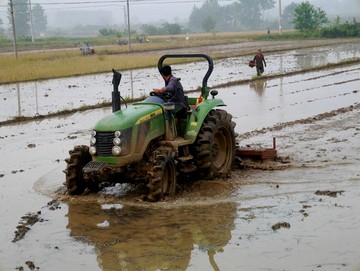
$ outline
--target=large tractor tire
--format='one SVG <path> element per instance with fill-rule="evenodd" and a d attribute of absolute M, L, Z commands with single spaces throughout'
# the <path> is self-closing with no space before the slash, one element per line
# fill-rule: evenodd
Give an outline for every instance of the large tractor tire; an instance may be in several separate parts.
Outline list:
<path fill-rule="evenodd" d="M 226 112 L 227 111 L 216 109 L 218 110 L 211 110 L 205 119 L 199 132 L 197 139 L 193 145 L 192 152 L 195 158 L 197 168 L 199 177 L 205 179 L 212 179 L 219 176 L 227 175 L 231 169 L 235 159 L 235 135 L 234 128 L 236 124 L 232 120 L 232 115 Z"/>
<path fill-rule="evenodd" d="M 174 196 L 176 189 L 176 175 L 177 177 L 176 169 L 176 165 L 174 157 L 170 148 L 165 147 L 161 147 L 153 152 L 154 157 L 152 170 L 148 171 L 148 182 L 147 186 L 149 190 L 148 196 L 145 198 L 149 201 L 158 201 L 163 199 L 167 196 Z"/>
<path fill-rule="evenodd" d="M 91 156 L 89 153 L 89 147 L 85 145 L 81 145 L 79 146 L 75 146 L 74 149 L 69 151 L 70 158 L 65 159 L 67 166 L 64 172 L 66 175 L 66 180 L 65 184 L 68 190 L 68 193 L 72 195 L 78 195 L 83 193 L 87 187 L 87 185 L 84 179 L 82 170 L 86 164 L 92 160 Z"/>

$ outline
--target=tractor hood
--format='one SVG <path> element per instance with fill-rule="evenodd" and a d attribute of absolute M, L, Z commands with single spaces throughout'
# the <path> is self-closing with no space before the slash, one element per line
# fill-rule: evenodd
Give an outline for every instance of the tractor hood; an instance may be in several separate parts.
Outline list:
<path fill-rule="evenodd" d="M 94 130 L 101 132 L 109 132 L 119 130 L 124 130 L 134 126 L 139 125 L 156 117 L 163 114 L 163 107 L 159 104 L 142 102 L 131 105 L 123 110 L 120 110 L 109 115 L 99 120 L 95 125 Z"/>

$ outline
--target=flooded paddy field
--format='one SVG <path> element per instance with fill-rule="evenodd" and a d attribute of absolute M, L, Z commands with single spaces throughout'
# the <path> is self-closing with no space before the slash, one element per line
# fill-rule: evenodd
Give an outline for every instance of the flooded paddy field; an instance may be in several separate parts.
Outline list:
<path fill-rule="evenodd" d="M 359 64 L 289 76 L 273 79 L 253 81 L 248 84 L 218 89 L 219 95 L 227 105 L 226 110 L 233 115 L 240 146 L 260 146 L 271 147 L 272 138 L 276 138 L 278 160 L 264 162 L 243 160 L 244 169 L 235 169 L 229 179 L 201 180 L 181 187 L 175 197 L 158 203 L 139 202 L 140 192 L 132 186 L 120 185 L 102 191 L 98 194 L 79 197 L 70 197 L 63 193 L 65 159 L 74 145 L 87 144 L 90 131 L 96 120 L 109 113 L 111 108 L 96 109 L 61 117 L 57 117 L 0 127 L 1 166 L 0 171 L 0 212 L 1 216 L 0 245 L 0 270 L 237 270 L 360 270 L 360 245 L 358 238 L 360 231 L 360 172 Z M 265 55 L 269 63 L 266 73 L 278 73 L 279 65 L 275 56 Z M 144 89 L 162 84 L 154 70 L 154 86 L 149 81 L 143 82 Z M 223 69 L 215 62 L 214 76 L 230 64 L 221 59 Z M 110 98 L 111 84 L 102 91 L 104 99 Z M 254 70 L 241 64 L 248 77 L 253 76 Z M 17 115 L 17 110 L 10 114 L 2 113 L 3 120 Z M 211 85 L 228 82 L 211 79 Z M 128 80 L 123 72 L 123 85 Z M 223 74 L 229 75 L 230 66 Z M 187 70 L 185 66 L 174 71 Z M 112 75 L 106 75 L 109 83 Z M 321 48 L 317 48 L 313 58 Z M 288 58 L 293 58 L 289 50 Z"/>
<path fill-rule="evenodd" d="M 107 72 L 109 73 L 77 77 L 22 83 L 0 85 L 0 122 L 19 116 L 27 116 L 46 115 L 50 113 L 77 108 L 88 105 L 93 105 L 111 101 L 112 81 L 112 71 Z M 345 44 L 325 45 L 321 47 L 307 48 L 269 53 L 263 48 L 267 64 L 265 75 L 279 75 L 339 62 L 359 57 L 360 53 L 360 42 L 350 42 Z M 248 67 L 248 63 L 253 57 L 257 48 L 261 44 L 257 42 L 249 50 L 249 55 L 219 60 L 214 60 L 214 70 L 208 81 L 208 86 L 214 86 L 231 82 L 250 79 L 256 75 L 256 70 Z M 156 67 L 152 68 L 129 71 L 122 71 L 122 80 L 120 84 L 120 91 L 123 98 L 136 98 L 148 95 L 151 90 L 162 85 L 163 83 Z M 180 77 L 185 90 L 195 90 L 201 85 L 202 79 L 207 68 L 207 62 L 198 62 L 190 64 L 173 66 L 175 76 Z M 236 86 L 237 92 L 242 93 L 248 86 Z M 261 83 L 255 83 L 251 86 L 257 89 L 261 89 Z M 241 44 L 238 49 L 232 45 L 231 50 L 239 50 L 247 44 Z M 220 46 L 219 50 L 226 50 Z"/>

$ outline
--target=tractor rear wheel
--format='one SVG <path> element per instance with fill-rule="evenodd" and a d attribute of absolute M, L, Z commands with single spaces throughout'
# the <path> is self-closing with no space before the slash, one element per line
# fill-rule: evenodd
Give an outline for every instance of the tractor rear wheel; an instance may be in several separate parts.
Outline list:
<path fill-rule="evenodd" d="M 175 194 L 176 186 L 176 167 L 175 160 L 171 152 L 172 152 L 170 148 L 163 147 L 158 149 L 154 151 L 154 158 L 152 170 L 148 172 L 148 182 L 147 186 L 149 190 L 149 195 L 145 198 L 150 201 L 158 201 L 162 199 L 166 196 L 171 196 Z"/>
<path fill-rule="evenodd" d="M 226 112 L 227 111 L 216 109 L 218 110 L 211 110 L 205 119 L 199 132 L 197 139 L 193 146 L 193 152 L 198 170 L 199 178 L 210 179 L 215 177 L 229 173 L 233 164 L 235 157 L 235 135 L 234 128 L 236 124 L 232 120 L 232 115 Z"/>
<path fill-rule="evenodd" d="M 74 149 L 69 151 L 70 157 L 71 158 L 65 159 L 67 166 L 64 172 L 66 175 L 66 180 L 65 184 L 68 190 L 68 193 L 72 195 L 78 195 L 83 193 L 87 187 L 83 174 L 82 170 L 86 164 L 92 160 L 91 156 L 89 153 L 89 147 L 85 145 L 74 146 Z"/>

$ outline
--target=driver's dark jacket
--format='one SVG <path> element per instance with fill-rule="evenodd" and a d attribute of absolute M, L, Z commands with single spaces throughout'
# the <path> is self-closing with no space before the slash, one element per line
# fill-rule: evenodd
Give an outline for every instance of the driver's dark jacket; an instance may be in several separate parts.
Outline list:
<path fill-rule="evenodd" d="M 172 75 L 171 75 L 167 81 L 165 81 L 165 92 L 170 93 L 172 98 L 168 101 L 174 102 L 176 106 L 180 106 L 186 108 L 188 108 L 187 102 L 185 97 L 182 85 L 180 82 L 180 78 L 177 78 Z"/>

